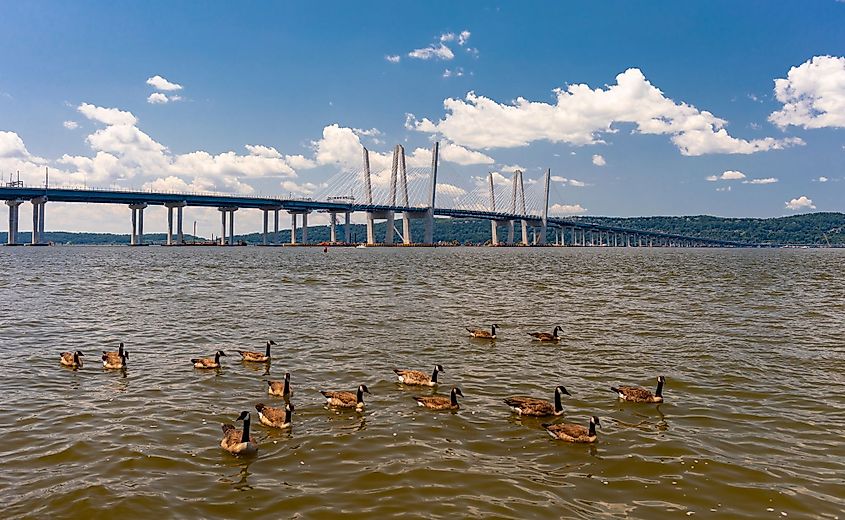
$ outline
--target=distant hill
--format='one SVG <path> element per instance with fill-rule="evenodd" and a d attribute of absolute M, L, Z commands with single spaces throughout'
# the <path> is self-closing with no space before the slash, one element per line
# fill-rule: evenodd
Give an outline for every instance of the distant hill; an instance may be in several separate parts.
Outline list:
<path fill-rule="evenodd" d="M 774 245 L 845 246 L 845 213 L 812 213 L 787 217 L 763 219 L 745 218 L 727 218 L 708 216 L 616 218 L 612 217 L 576 217 L 572 220 L 622 227 L 637 230 L 671 233 L 703 238 L 725 240 L 747 243 Z M 490 222 L 464 219 L 435 219 L 434 241 L 467 244 L 484 244 L 490 240 Z M 46 240 L 59 244 L 90 245 L 124 245 L 129 243 L 129 234 L 50 232 L 45 232 Z M 309 242 L 329 241 L 329 226 L 308 227 Z M 353 241 L 359 242 L 365 240 L 366 230 L 364 224 L 352 224 Z M 236 240 L 254 244 L 263 243 L 260 232 L 236 236 Z M 167 236 L 159 232 L 145 235 L 145 242 L 151 244 L 164 244 Z M 421 221 L 415 219 L 412 223 L 412 236 L 418 239 L 423 236 L 423 226 Z M 380 241 L 383 237 L 386 227 L 384 221 L 376 224 L 376 234 Z M 281 243 L 290 242 L 290 230 L 280 230 L 279 235 Z M 30 242 L 30 232 L 21 232 L 18 239 L 23 243 Z M 338 225 L 338 240 L 344 240 L 343 226 Z M 6 243 L 6 232 L 0 232 L 0 242 Z M 520 240 L 520 226 L 516 225 L 516 240 Z M 502 241 L 505 237 L 504 230 L 500 229 L 499 236 Z M 185 240 L 191 242 L 195 237 L 186 235 Z M 401 229 L 401 220 L 396 220 L 396 227 Z M 196 241 L 204 241 L 208 238 L 197 237 Z M 549 241 L 554 238 L 550 232 Z"/>

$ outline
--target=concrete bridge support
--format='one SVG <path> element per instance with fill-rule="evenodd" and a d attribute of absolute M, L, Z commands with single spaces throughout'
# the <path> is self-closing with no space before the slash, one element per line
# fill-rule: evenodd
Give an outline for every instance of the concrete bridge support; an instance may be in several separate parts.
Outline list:
<path fill-rule="evenodd" d="M 375 220 L 374 213 L 370 212 L 366 212 L 366 242 L 369 246 L 375 244 L 375 228 L 374 230 Z"/>
<path fill-rule="evenodd" d="M 128 206 L 132 211 L 132 231 L 130 239 L 130 245 L 134 246 L 143 245 L 143 237 L 144 233 L 143 229 L 144 219 L 144 210 L 148 205 L 145 203 L 139 203 Z"/>
<path fill-rule="evenodd" d="M 183 223 L 183 208 L 188 204 L 185 202 L 175 202 L 173 203 L 165 203 L 165 206 L 168 210 L 168 222 L 167 243 L 168 247 L 174 245 L 173 238 L 173 211 L 175 207 L 177 211 L 177 244 L 181 245 L 184 244 Z"/>
<path fill-rule="evenodd" d="M 44 237 L 45 205 L 46 207 L 47 197 L 43 196 L 30 199 L 33 209 L 33 228 L 31 240 L 31 245 L 39 245 L 43 243 Z"/>
<path fill-rule="evenodd" d="M 336 231 L 337 225 L 337 212 L 330 212 L 330 243 L 337 243 L 337 235 Z"/>
<path fill-rule="evenodd" d="M 273 244 L 278 246 L 279 242 L 279 217 L 280 209 L 274 209 L 274 227 Z"/>
<path fill-rule="evenodd" d="M 526 220 L 522 220 L 521 222 L 522 240 L 522 244 L 526 246 L 531 244 L 529 242 L 528 231 L 528 223 Z"/>
<path fill-rule="evenodd" d="M 262 243 L 265 247 L 268 245 L 269 225 L 269 210 L 265 209 L 262 209 L 263 222 L 262 235 Z"/>
<path fill-rule="evenodd" d="M 344 234 L 345 242 L 349 244 L 353 242 L 352 236 L 351 225 L 351 212 L 345 212 L 344 230 Z"/>
<path fill-rule="evenodd" d="M 412 244 L 411 229 L 411 216 L 408 212 L 404 212 L 402 217 L 403 223 L 403 231 L 402 236 L 403 240 L 403 244 L 408 245 Z"/>
<path fill-rule="evenodd" d="M 236 207 L 221 207 L 217 209 L 221 212 L 221 222 L 222 226 L 221 228 L 220 245 L 235 245 L 234 238 L 234 213 L 239 209 Z M 226 228 L 228 223 L 228 229 Z"/>
<path fill-rule="evenodd" d="M 9 223 L 7 239 L 7 245 L 18 245 L 19 217 L 19 206 L 25 201 L 21 200 L 8 200 L 4 202 L 9 208 Z"/>

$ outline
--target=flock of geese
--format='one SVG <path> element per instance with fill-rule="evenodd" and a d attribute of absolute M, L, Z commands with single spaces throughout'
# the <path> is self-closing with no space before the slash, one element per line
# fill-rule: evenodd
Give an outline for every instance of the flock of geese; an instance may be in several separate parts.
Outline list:
<path fill-rule="evenodd" d="M 290 373 L 286 373 L 282 381 L 265 380 L 268 384 L 268 394 L 285 400 L 285 407 L 273 407 L 260 403 L 255 405 L 260 422 L 267 427 L 283 429 L 291 428 L 294 406 L 290 401 L 291 394 Z M 563 415 L 562 395 L 571 395 L 564 386 L 556 386 L 553 402 L 538 398 L 525 396 L 511 396 L 504 399 L 504 403 L 520 416 L 543 417 L 555 417 Z M 243 410 L 235 421 L 243 421 L 243 427 L 239 429 L 231 424 L 222 424 L 223 437 L 219 445 L 225 450 L 236 455 L 254 454 L 259 446 L 250 434 L 251 413 Z M 597 441 L 596 428 L 601 426 L 599 417 L 591 415 L 588 426 L 569 423 L 542 423 L 543 428 L 553 438 L 574 443 L 593 443 Z M 360 412 L 364 407 L 364 393 L 371 393 L 365 384 L 360 384 L 356 391 L 320 391 L 329 408 L 353 409 Z M 622 386 L 609 388 L 622 400 L 639 403 L 662 403 L 665 379 L 662 375 L 657 377 L 657 386 L 654 393 L 642 387 Z M 446 371 L 437 363 L 431 375 L 418 370 L 393 369 L 400 384 L 409 386 L 432 387 L 438 386 L 438 374 Z M 449 397 L 435 395 L 413 397 L 418 405 L 432 410 L 457 411 L 460 407 L 457 397 L 463 397 L 462 389 L 452 386 Z M 121 342 L 117 351 L 103 351 L 101 359 L 105 369 L 126 369 L 130 354 Z M 271 349 L 276 343 L 271 340 L 266 343 L 265 352 L 235 350 L 244 362 L 269 363 L 271 359 Z M 190 359 L 195 369 L 221 369 L 221 357 L 227 356 L 223 350 L 217 350 L 213 357 Z M 83 368 L 82 351 L 60 353 L 60 364 L 73 369 Z M 466 328 L 472 338 L 495 341 L 498 326 L 493 324 L 490 330 Z M 561 338 L 558 333 L 562 328 L 557 325 L 551 333 L 543 332 L 528 333 L 536 340 L 543 342 L 558 342 Z"/>

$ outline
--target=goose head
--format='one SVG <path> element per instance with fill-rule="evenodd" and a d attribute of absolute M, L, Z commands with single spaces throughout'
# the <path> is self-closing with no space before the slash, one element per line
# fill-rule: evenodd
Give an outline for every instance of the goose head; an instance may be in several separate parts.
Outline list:
<path fill-rule="evenodd" d="M 441 372 L 445 372 L 444 368 L 440 364 L 436 364 L 434 368 L 435 370 L 436 371 Z"/>
<path fill-rule="evenodd" d="M 368 388 L 365 384 L 361 384 L 363 385 L 359 385 L 358 390 L 359 393 L 366 393 L 371 394 L 371 393 Z"/>
<path fill-rule="evenodd" d="M 219 349 L 216 353 L 216 356 L 220 357 L 221 356 L 227 356 L 224 351 L 220 350 Z"/>
<path fill-rule="evenodd" d="M 464 395 L 459 387 L 453 387 L 452 391 L 450 392 L 454 395 L 458 395 L 462 397 L 464 397 Z"/>
<path fill-rule="evenodd" d="M 238 421 L 242 421 L 249 420 L 250 416 L 250 412 L 245 410 L 246 411 L 242 411 L 236 420 Z"/>
<path fill-rule="evenodd" d="M 598 416 L 592 416 L 590 419 L 590 424 L 598 427 L 601 428 L 601 425 L 600 420 Z"/>
<path fill-rule="evenodd" d="M 556 387 L 555 392 L 558 393 L 567 395 L 571 396 L 571 395 L 564 386 L 561 385 Z"/>

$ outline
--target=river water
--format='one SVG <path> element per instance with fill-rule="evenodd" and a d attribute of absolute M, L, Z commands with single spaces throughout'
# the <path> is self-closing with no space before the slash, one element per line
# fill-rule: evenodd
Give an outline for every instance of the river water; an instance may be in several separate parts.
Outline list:
<path fill-rule="evenodd" d="M 238 248 L 0 247 L 0 395 L 0 508 L 3 517 L 328 518 L 343 513 L 355 516 L 565 518 L 845 518 L 845 250 L 504 249 L 478 248 L 404 249 Z M 501 401 L 516 394 L 549 398 L 560 383 L 570 391 L 564 421 L 585 424 L 591 414 L 602 418 L 596 445 L 573 445 L 549 438 L 536 419 L 518 419 Z M 438 394 L 457 384 L 465 394 L 459 413 L 433 412 L 415 406 L 412 396 L 432 393 L 399 386 L 391 368 L 431 369 L 436 362 L 445 366 Z M 265 378 L 281 379 L 287 370 L 292 373 L 294 424 L 291 432 L 272 431 L 258 424 L 254 404 L 284 405 L 266 394 Z M 241 410 L 253 411 L 253 433 L 261 446 L 256 458 L 240 459 L 220 450 L 221 422 L 234 422 Z M 267 338 L 277 342 L 269 369 L 224 357 L 222 371 L 193 370 L 189 358 L 213 354 L 215 348 L 261 350 Z M 354 389 L 362 382 L 371 390 L 364 413 L 326 411 L 320 389 Z M 656 375 L 667 377 L 664 405 L 621 403 L 607 388 L 619 384 L 654 386 Z M 104 372 L 97 354 L 124 341 L 131 355 L 127 372 Z M 498 340 L 492 344 L 466 338 L 464 326 L 485 326 L 500 325 Z M 563 326 L 565 339 L 557 346 L 532 342 L 525 332 L 551 329 Z M 83 370 L 60 368 L 58 353 L 78 349 L 88 355 Z"/>

